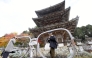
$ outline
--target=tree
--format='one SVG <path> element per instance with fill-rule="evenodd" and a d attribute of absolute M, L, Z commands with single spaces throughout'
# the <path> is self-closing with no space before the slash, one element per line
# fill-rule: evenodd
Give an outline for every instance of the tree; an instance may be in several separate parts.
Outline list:
<path fill-rule="evenodd" d="M 74 36 L 77 37 L 79 38 L 77 39 L 82 39 L 82 41 L 85 41 L 85 35 L 90 36 L 88 37 L 92 37 L 92 25 L 85 25 L 87 26 L 78 27 L 75 29 Z"/>

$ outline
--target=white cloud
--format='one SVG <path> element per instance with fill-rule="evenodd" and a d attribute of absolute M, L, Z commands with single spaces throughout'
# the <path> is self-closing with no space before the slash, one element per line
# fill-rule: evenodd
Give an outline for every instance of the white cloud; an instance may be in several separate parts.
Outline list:
<path fill-rule="evenodd" d="M 37 17 L 35 13 L 35 10 L 39 10 L 50 6 L 54 5 L 63 1 L 64 0 L 0 0 L 0 36 L 4 35 L 6 33 L 16 32 L 20 33 L 25 30 L 28 30 L 29 26 L 30 28 L 35 26 L 35 24 L 32 19 L 32 17 Z M 88 6 L 91 6 L 91 1 L 85 0 L 80 0 L 82 1 L 78 0 L 66 0 L 66 7 L 71 6 L 70 19 L 76 17 L 76 15 L 79 15 L 80 17 L 79 21 L 78 26 L 86 25 L 87 24 L 91 24 L 91 14 L 92 13 L 91 9 L 92 11 L 91 7 Z"/>

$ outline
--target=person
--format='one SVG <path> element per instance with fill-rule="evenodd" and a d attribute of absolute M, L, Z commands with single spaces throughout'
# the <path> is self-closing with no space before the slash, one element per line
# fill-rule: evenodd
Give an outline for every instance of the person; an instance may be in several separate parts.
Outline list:
<path fill-rule="evenodd" d="M 50 54 L 51 58 L 55 58 L 55 50 L 57 47 L 57 42 L 55 36 L 51 33 L 53 32 L 48 32 L 49 36 L 48 41 L 50 44 Z"/>
<path fill-rule="evenodd" d="M 13 49 L 14 47 L 14 43 L 16 43 L 16 39 L 18 38 L 14 37 L 11 39 L 10 40 L 7 45 L 3 52 L 2 57 L 3 58 L 7 58 L 9 54 L 10 53 L 14 53 Z"/>

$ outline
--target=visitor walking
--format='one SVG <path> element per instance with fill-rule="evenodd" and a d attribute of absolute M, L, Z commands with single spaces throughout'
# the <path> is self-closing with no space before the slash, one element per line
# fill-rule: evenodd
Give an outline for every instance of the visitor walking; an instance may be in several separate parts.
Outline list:
<path fill-rule="evenodd" d="M 53 32 L 48 32 L 49 36 L 48 41 L 50 44 L 50 54 L 51 58 L 55 58 L 55 50 L 57 47 L 57 42 L 55 36 L 51 33 Z"/>
<path fill-rule="evenodd" d="M 9 54 L 9 53 L 13 53 L 14 51 L 13 52 L 14 44 L 15 43 L 17 38 L 13 37 L 12 40 L 11 38 L 3 52 L 2 57 L 3 58 L 7 58 Z"/>

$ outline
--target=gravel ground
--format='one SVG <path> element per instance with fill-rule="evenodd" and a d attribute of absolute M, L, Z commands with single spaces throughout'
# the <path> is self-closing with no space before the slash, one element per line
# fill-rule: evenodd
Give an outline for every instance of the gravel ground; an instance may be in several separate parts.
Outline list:
<path fill-rule="evenodd" d="M 74 58 L 92 58 L 92 57 L 84 56 L 77 56 Z M 57 56 L 54 58 L 68 58 L 65 56 Z M 41 57 L 33 57 L 36 58 L 43 58 Z M 48 58 L 50 58 L 50 56 L 45 56 Z M 0 58 L 2 58 L 1 55 Z"/>

